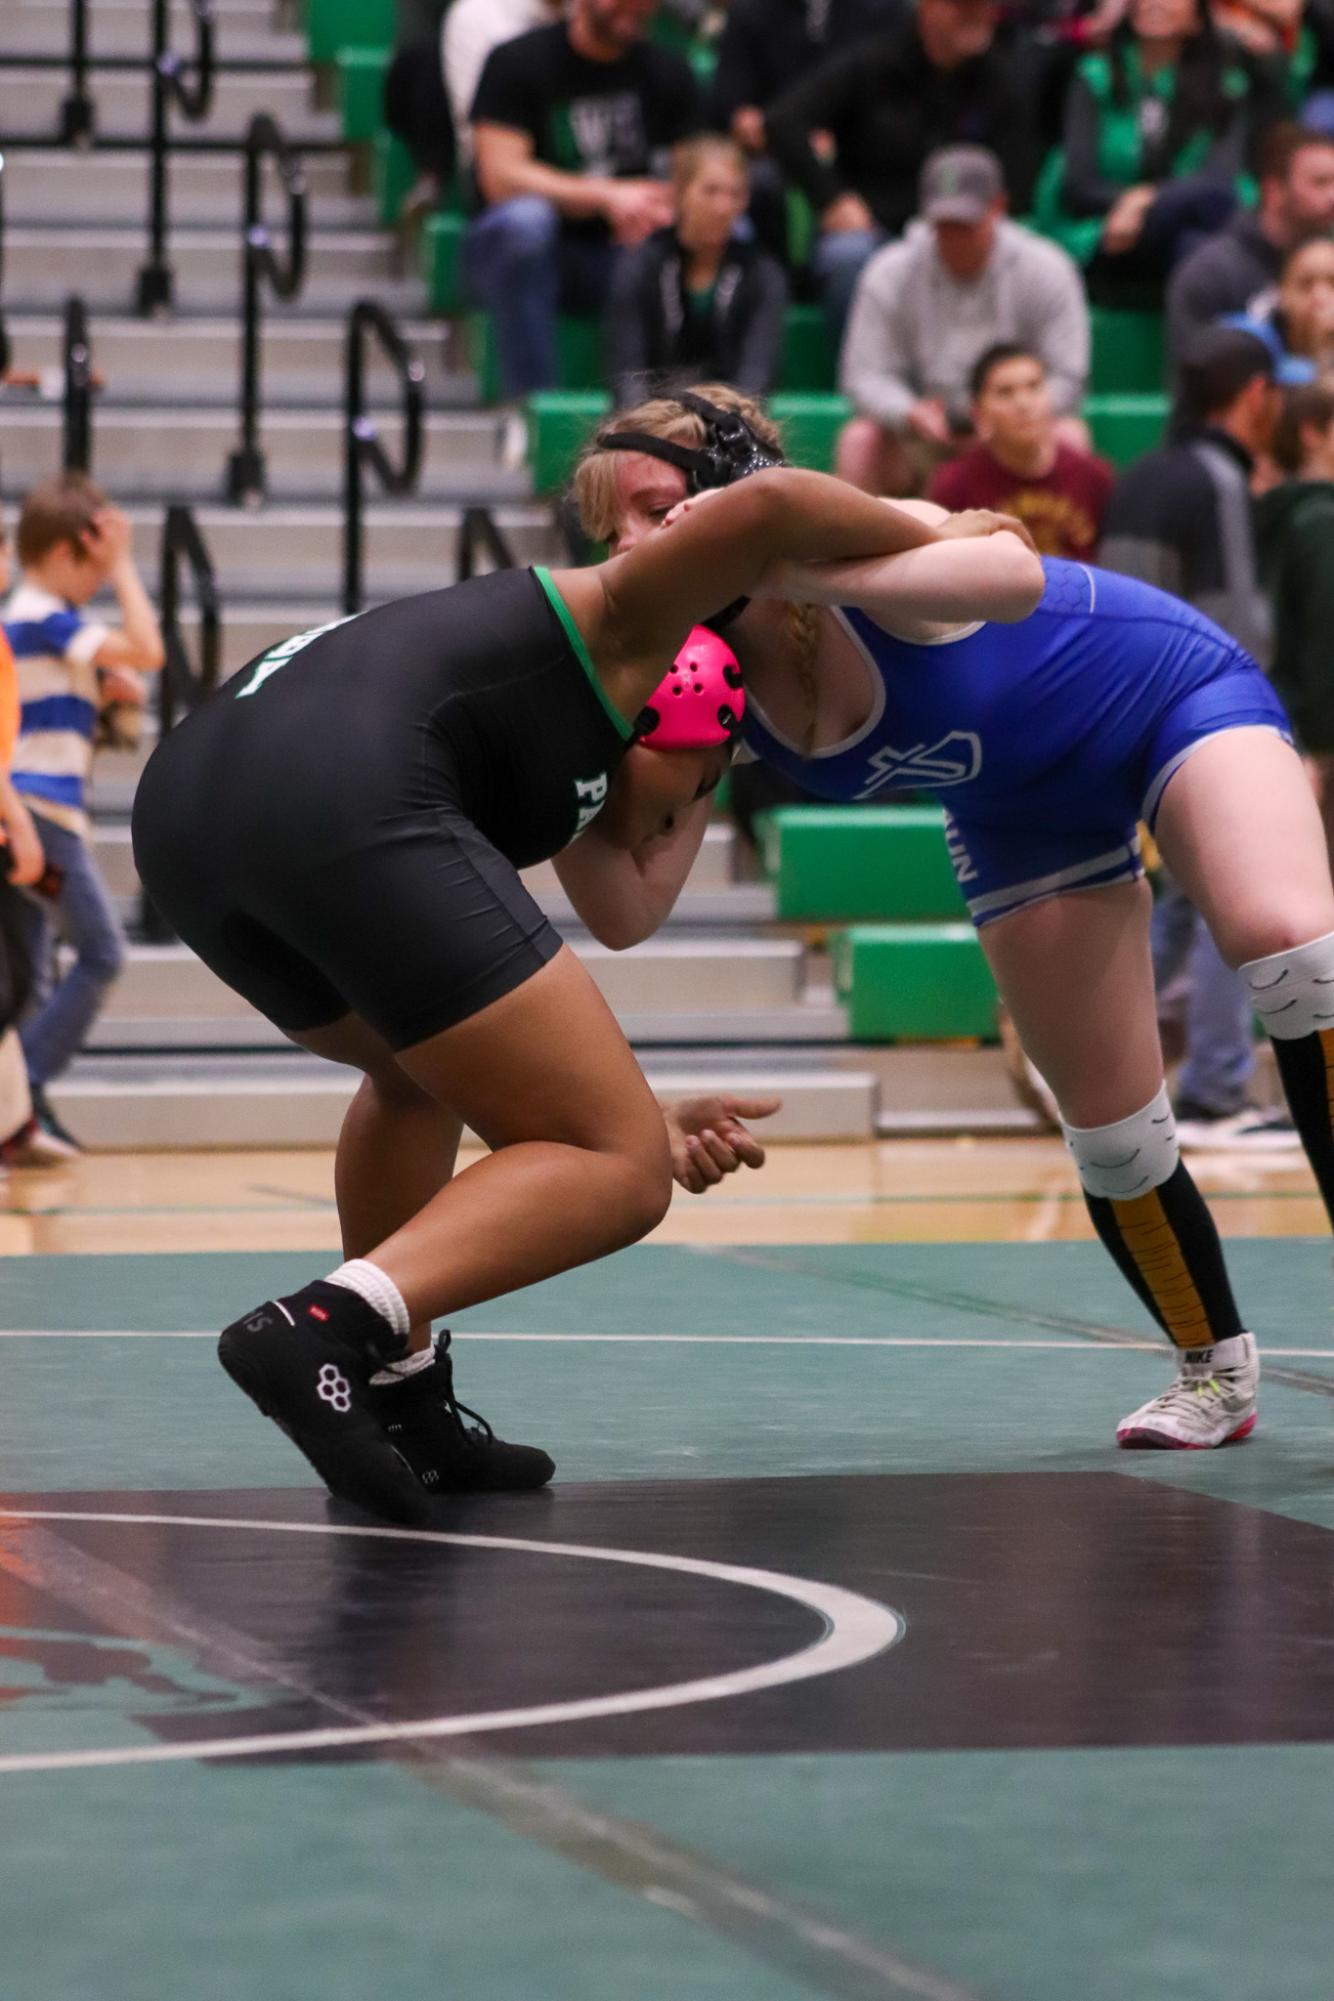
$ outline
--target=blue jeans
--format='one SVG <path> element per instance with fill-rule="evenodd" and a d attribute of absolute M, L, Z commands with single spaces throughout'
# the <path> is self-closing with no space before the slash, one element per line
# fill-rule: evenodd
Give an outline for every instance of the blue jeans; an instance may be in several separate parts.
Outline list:
<path fill-rule="evenodd" d="M 462 269 L 467 288 L 492 317 L 495 328 L 502 395 L 508 400 L 557 384 L 555 325 L 558 312 L 599 315 L 605 307 L 618 250 L 611 240 L 598 235 L 582 236 L 566 228 L 555 205 L 538 196 L 522 196 L 488 208 L 469 224 L 462 243 Z"/>
<path fill-rule="evenodd" d="M 887 239 L 881 231 L 844 231 L 819 235 L 812 249 L 811 268 L 829 326 L 831 337 L 837 346 L 841 344 L 846 321 L 860 274 L 870 257 Z"/>
<path fill-rule="evenodd" d="M 1156 985 L 1160 995 L 1183 972 L 1188 982 L 1186 1013 L 1186 1057 L 1177 1080 L 1178 1097 L 1211 1113 L 1225 1117 L 1241 1109 L 1254 1067 L 1253 1015 L 1249 992 L 1239 975 L 1226 965 L 1196 908 L 1166 875 L 1162 893 L 1154 906 L 1151 938 Z"/>
<path fill-rule="evenodd" d="M 49 899 L 28 896 L 28 934 L 35 975 L 35 998 L 19 1030 L 31 1083 L 40 1087 L 61 1074 L 77 1053 L 124 961 L 124 936 L 88 842 L 43 816 L 34 815 L 46 857 L 64 872 L 62 887 L 54 906 Z M 75 963 L 62 980 L 57 977 L 56 956 L 57 928 L 75 950 Z"/>

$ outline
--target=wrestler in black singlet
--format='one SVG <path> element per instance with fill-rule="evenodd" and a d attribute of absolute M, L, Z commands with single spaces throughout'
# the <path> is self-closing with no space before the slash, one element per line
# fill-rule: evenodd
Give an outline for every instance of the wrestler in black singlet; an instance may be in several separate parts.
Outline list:
<path fill-rule="evenodd" d="M 284 1031 L 308 1031 L 354 1013 L 403 1050 L 472 1015 L 520 984 L 554 956 L 561 941 L 518 878 L 517 870 L 557 853 L 595 816 L 634 731 L 609 703 L 572 619 L 545 571 L 519 569 L 407 599 L 285 642 L 252 663 L 162 741 L 136 793 L 133 830 L 136 865 L 154 903 L 183 940 L 225 981 Z"/>

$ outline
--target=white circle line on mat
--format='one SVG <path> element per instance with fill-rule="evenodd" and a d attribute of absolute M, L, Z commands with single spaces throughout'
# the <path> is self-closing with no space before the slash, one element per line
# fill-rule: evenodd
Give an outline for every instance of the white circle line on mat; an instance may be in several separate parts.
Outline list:
<path fill-rule="evenodd" d="M 399 1528 L 96 1511 L 0 1509 L 0 1522 L 78 1522 L 194 1528 L 251 1533 L 303 1534 L 444 1544 L 613 1563 L 687 1574 L 780 1596 L 819 1615 L 826 1629 L 818 1640 L 778 1659 L 735 1671 L 656 1687 L 525 1707 L 373 1725 L 343 1726 L 190 1742 L 0 1756 L 0 1775 L 276 1755 L 371 1744 L 477 1735 L 686 1706 L 756 1693 L 860 1665 L 901 1640 L 906 1623 L 894 1609 L 838 1586 L 761 1569 L 673 1555 L 497 1536 L 480 1536 Z"/>

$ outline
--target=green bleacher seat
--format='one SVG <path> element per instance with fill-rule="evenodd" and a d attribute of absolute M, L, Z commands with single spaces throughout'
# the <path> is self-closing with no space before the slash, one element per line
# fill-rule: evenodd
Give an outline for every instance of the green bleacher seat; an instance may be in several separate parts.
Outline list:
<path fill-rule="evenodd" d="M 351 143 L 370 143 L 382 128 L 384 79 L 391 59 L 389 47 L 343 46 L 335 52 L 336 98 L 344 141 Z"/>
<path fill-rule="evenodd" d="M 420 238 L 421 271 L 426 287 L 429 311 L 443 314 L 458 313 L 464 309 L 460 280 L 460 249 L 466 218 L 451 212 L 437 212 L 427 217 Z"/>
<path fill-rule="evenodd" d="M 788 454 L 793 463 L 812 470 L 833 471 L 838 434 L 852 414 L 852 406 L 847 399 L 835 393 L 779 393 L 769 399 L 769 411 L 782 430 Z"/>
<path fill-rule="evenodd" d="M 560 316 L 556 327 L 558 387 L 563 390 L 592 390 L 601 388 L 607 379 L 603 356 L 603 328 L 599 318 Z M 482 399 L 487 404 L 500 398 L 500 389 L 494 331 L 488 316 L 478 313 L 471 322 L 471 347 L 474 370 L 478 377 Z"/>
<path fill-rule="evenodd" d="M 802 806 L 777 809 L 762 818 L 761 851 L 765 868 L 774 885 L 778 918 L 794 922 L 848 922 L 864 919 L 904 920 L 959 919 L 967 914 L 946 849 L 943 812 L 938 806 Z"/>
<path fill-rule="evenodd" d="M 528 459 L 537 493 L 555 492 L 565 484 L 580 450 L 598 421 L 610 411 L 611 399 L 605 392 L 594 390 L 563 390 L 535 393 L 527 399 L 528 437 Z"/>
<path fill-rule="evenodd" d="M 1092 358 L 1090 388 L 1095 394 L 1161 392 L 1165 377 L 1165 325 L 1162 313 L 1094 307 L 1091 314 Z"/>
<path fill-rule="evenodd" d="M 401 139 L 383 128 L 374 133 L 372 144 L 372 187 L 380 223 L 389 228 L 396 223 L 405 198 L 417 179 L 416 170 L 409 151 Z"/>
<path fill-rule="evenodd" d="M 304 0 L 304 23 L 311 62 L 332 65 L 342 47 L 392 47 L 396 30 L 396 0 Z"/>
<path fill-rule="evenodd" d="M 851 1035 L 859 1041 L 993 1039 L 996 1032 L 996 993 L 990 972 L 973 928 L 967 923 L 856 925 L 835 938 L 833 957 L 838 993 L 847 1005 Z"/>
<path fill-rule="evenodd" d="M 821 308 L 811 305 L 793 305 L 786 309 L 778 383 L 780 390 L 805 391 L 829 391 L 836 386 L 837 352 Z"/>
<path fill-rule="evenodd" d="M 1086 398 L 1083 413 L 1090 427 L 1096 449 L 1118 466 L 1123 466 L 1158 446 L 1163 440 L 1170 403 L 1165 393 L 1154 394 L 1099 394 Z"/>

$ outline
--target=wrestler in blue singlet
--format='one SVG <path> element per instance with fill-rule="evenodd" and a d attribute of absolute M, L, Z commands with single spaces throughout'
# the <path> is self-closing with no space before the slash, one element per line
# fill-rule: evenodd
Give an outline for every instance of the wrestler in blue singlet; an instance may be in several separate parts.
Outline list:
<path fill-rule="evenodd" d="M 873 680 L 873 711 L 864 726 L 841 743 L 806 754 L 775 731 L 751 695 L 743 735 L 754 753 L 813 792 L 838 801 L 877 801 L 902 788 L 942 795 L 952 860 L 974 924 L 980 925 L 1067 889 L 1101 886 L 1142 875 L 1137 822 L 1152 823 L 1168 779 L 1199 741 L 1229 728 L 1259 724 L 1291 738 L 1283 706 L 1254 660 L 1219 628 L 1184 603 L 1145 584 L 1082 564 L 1045 559 L 1046 591 L 1036 611 L 1020 624 L 981 624 L 931 643 L 895 639 L 858 609 L 837 612 L 865 659 Z"/>

